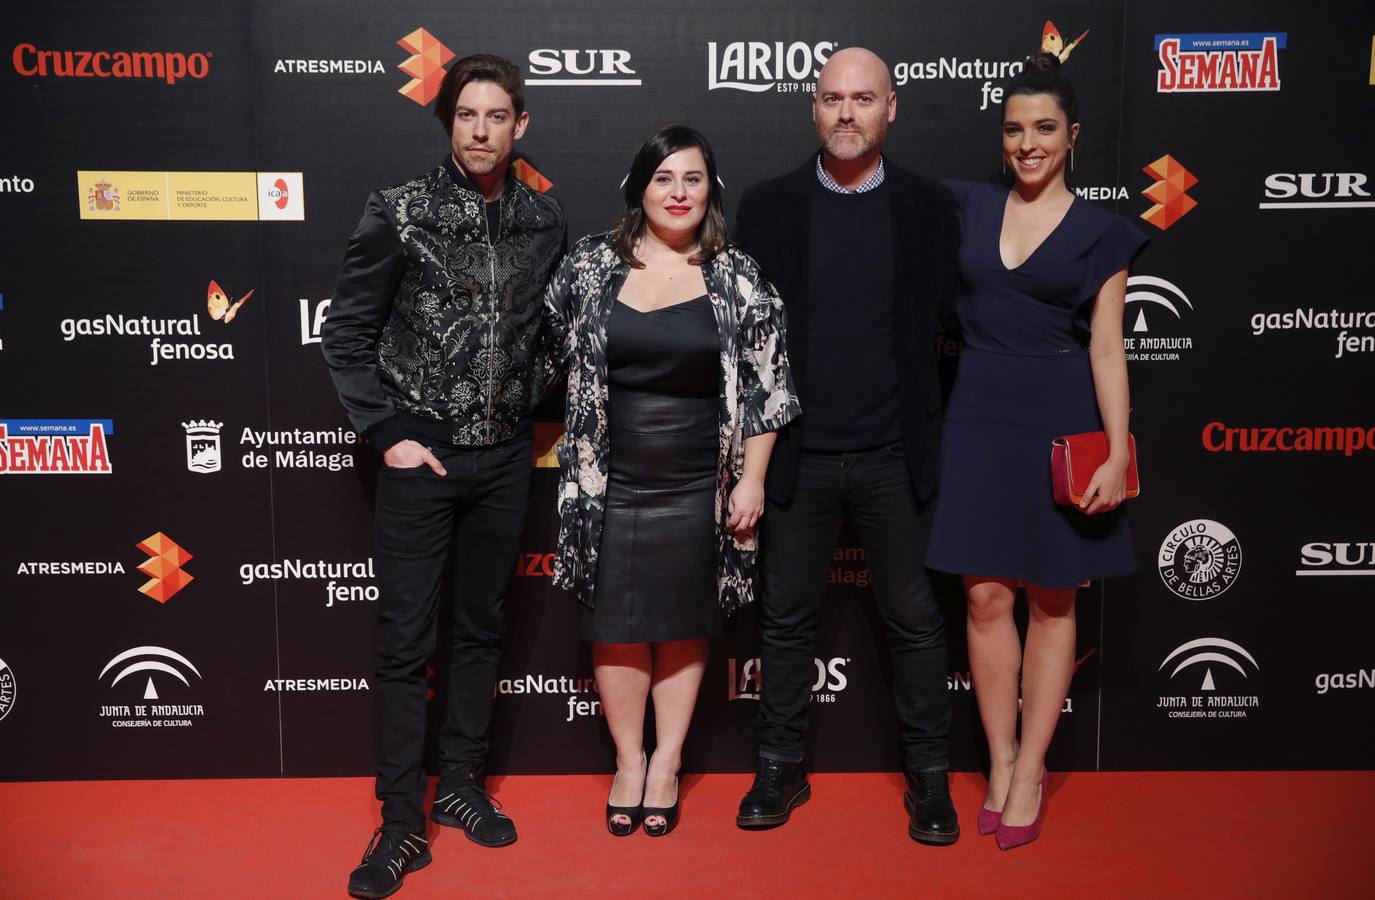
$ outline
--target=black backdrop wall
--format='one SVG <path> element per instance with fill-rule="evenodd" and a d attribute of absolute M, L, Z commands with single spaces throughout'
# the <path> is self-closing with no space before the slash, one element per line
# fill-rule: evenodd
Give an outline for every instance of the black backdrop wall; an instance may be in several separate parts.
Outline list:
<path fill-rule="evenodd" d="M 643 135 L 666 120 L 694 123 L 716 142 L 729 203 L 748 184 L 799 164 L 815 145 L 807 108 L 819 63 L 837 47 L 868 45 L 892 64 L 900 104 L 887 149 L 897 162 L 933 176 L 999 179 L 998 86 L 1040 39 L 1048 18 L 1076 45 L 1065 68 L 1080 90 L 1084 129 L 1071 182 L 1081 196 L 1137 221 L 1154 239 L 1133 274 L 1125 322 L 1144 490 L 1131 510 L 1141 567 L 1136 575 L 1080 591 L 1080 665 L 1050 760 L 1057 769 L 1368 768 L 1375 729 L 1375 532 L 1371 525 L 1375 335 L 1371 252 L 1375 16 L 1365 3 L 1057 1 L 1035 9 L 1001 0 L 937 3 L 702 2 L 675 9 L 620 0 L 478 3 L 255 2 L 102 4 L 52 1 L 8 9 L 0 28 L 5 135 L 0 151 L 0 509 L 0 779 L 361 774 L 370 771 L 371 666 L 377 589 L 368 560 L 373 461 L 348 430 L 319 353 L 318 335 L 342 251 L 368 191 L 432 168 L 447 150 L 429 100 L 440 64 L 473 51 L 495 51 L 523 65 L 532 123 L 519 149 L 563 197 L 574 237 L 611 224 L 621 178 Z M 507 648 L 494 729 L 493 769 L 529 773 L 604 771 L 612 759 L 572 601 L 549 585 L 554 471 L 542 466 L 509 604 Z M 811 758 L 817 770 L 896 769 L 899 763 L 885 664 L 862 550 L 841 538 L 818 652 Z M 752 765 L 756 630 L 750 614 L 714 650 L 687 756 L 690 770 L 742 770 Z M 982 765 L 957 584 L 946 583 L 957 770 Z"/>

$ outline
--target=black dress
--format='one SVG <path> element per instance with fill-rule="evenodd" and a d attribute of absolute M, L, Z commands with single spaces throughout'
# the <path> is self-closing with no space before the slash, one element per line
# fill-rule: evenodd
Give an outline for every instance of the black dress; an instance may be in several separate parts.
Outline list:
<path fill-rule="evenodd" d="M 719 436 L 720 339 L 709 299 L 703 296 L 644 314 L 617 300 L 607 325 L 609 471 L 595 610 L 582 609 L 582 634 L 585 640 L 610 643 L 657 642 L 706 638 L 720 633 L 720 617 L 717 602 L 714 502 Z"/>

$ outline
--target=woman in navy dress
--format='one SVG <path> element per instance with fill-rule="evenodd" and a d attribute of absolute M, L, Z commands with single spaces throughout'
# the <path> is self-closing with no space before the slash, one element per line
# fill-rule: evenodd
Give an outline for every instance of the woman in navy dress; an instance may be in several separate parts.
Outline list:
<path fill-rule="evenodd" d="M 1002 154 L 1016 178 L 1012 190 L 993 184 L 951 183 L 960 207 L 962 289 L 958 307 L 965 344 L 944 428 L 939 500 L 927 562 L 934 569 L 962 574 L 968 599 L 968 637 L 971 672 L 990 751 L 989 788 L 979 819 L 980 833 L 994 833 L 1005 850 L 1038 836 L 1045 783 L 1045 756 L 1074 672 L 1076 588 L 1084 581 L 1126 574 L 1136 567 L 1130 533 L 1119 506 L 1125 495 L 1129 399 L 1121 326 L 1128 267 L 1147 239 L 1123 219 L 1075 196 L 1064 183 L 1080 128 L 1073 86 L 1059 73 L 1059 59 L 1041 53 L 1005 89 Z M 1109 459 L 1094 473 L 1079 509 L 1060 507 L 1052 499 L 1050 441 L 1061 435 L 1102 430 L 1108 435 Z M 1022 649 L 1011 611 L 1017 586 L 1025 586 L 1030 608 L 1026 647 Z M 1020 741 L 1017 734 L 1019 672 L 1022 704 Z"/>

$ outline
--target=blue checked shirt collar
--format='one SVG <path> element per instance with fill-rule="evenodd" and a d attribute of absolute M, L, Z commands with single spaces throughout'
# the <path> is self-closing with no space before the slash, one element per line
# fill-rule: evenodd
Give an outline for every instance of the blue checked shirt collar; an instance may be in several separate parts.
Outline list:
<path fill-rule="evenodd" d="M 822 154 L 818 154 L 816 162 L 817 177 L 823 187 L 832 192 L 842 194 L 861 194 L 875 189 L 882 185 L 885 179 L 885 168 L 882 156 L 880 156 L 878 167 L 872 175 L 857 187 L 852 190 L 845 188 L 831 177 L 822 164 Z"/>

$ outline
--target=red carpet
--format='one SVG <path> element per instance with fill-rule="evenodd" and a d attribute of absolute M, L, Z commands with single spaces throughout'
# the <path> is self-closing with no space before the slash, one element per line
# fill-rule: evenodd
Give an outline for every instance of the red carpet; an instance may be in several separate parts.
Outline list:
<path fill-rule="evenodd" d="M 733 811 L 749 777 L 730 774 L 690 778 L 685 785 L 683 820 L 668 839 L 612 838 L 599 819 L 610 777 L 494 777 L 493 790 L 519 825 L 520 841 L 507 848 L 485 850 L 456 832 L 430 825 L 434 864 L 408 877 L 398 898 L 513 897 L 947 897 L 1292 897 L 1351 898 L 1374 895 L 1375 772 L 1304 773 L 1154 773 L 1053 775 L 1045 831 L 1036 843 L 1005 853 L 973 828 L 983 780 L 961 773 L 951 779 L 965 834 L 954 847 L 928 848 L 908 840 L 896 775 L 814 775 L 813 798 L 782 829 L 747 834 L 734 828 Z M 365 848 L 376 817 L 369 779 L 0 783 L 0 897 L 281 898 L 345 897 L 346 876 Z"/>

